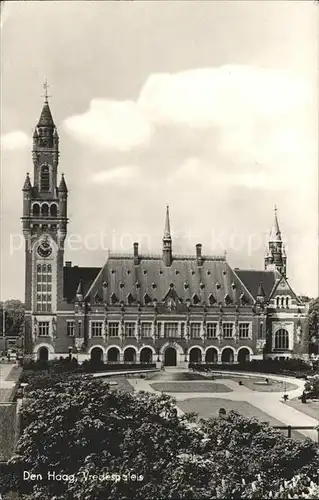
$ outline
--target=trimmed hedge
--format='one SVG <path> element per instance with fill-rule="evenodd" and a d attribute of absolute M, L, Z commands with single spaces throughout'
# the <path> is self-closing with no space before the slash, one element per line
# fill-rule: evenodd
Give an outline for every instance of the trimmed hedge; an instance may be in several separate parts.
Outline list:
<path fill-rule="evenodd" d="M 81 364 L 78 363 L 77 359 L 73 357 L 72 359 L 62 357 L 58 360 L 44 361 L 32 361 L 23 364 L 23 370 L 22 379 L 25 373 L 43 372 L 54 373 L 92 373 L 104 371 L 118 371 L 143 370 L 157 368 L 155 363 L 144 364 L 130 363 L 118 363 L 106 364 L 102 362 L 98 363 L 86 360 Z M 20 381 L 23 382 L 23 381 L 20 377 Z"/>
<path fill-rule="evenodd" d="M 271 359 L 261 360 L 253 360 L 249 362 L 245 362 L 233 364 L 221 364 L 199 363 L 189 363 L 189 368 L 198 371 L 219 371 L 223 370 L 232 371 L 242 371 L 290 375 L 300 377 L 313 374 L 316 367 L 310 366 L 310 364 L 302 359 L 293 358 L 286 360 L 275 360 Z"/>

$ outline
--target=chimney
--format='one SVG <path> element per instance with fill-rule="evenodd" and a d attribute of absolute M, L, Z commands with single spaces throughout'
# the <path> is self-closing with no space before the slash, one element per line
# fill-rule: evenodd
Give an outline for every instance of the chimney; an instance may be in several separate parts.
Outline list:
<path fill-rule="evenodd" d="M 138 265 L 139 263 L 138 245 L 139 244 L 135 242 L 133 245 L 134 251 L 134 265 Z"/>
<path fill-rule="evenodd" d="M 72 262 L 70 261 L 66 261 L 65 263 L 65 267 L 72 267 Z"/>
<path fill-rule="evenodd" d="M 203 261 L 202 256 L 202 244 L 196 244 L 196 254 L 197 264 L 198 266 L 202 266 Z"/>

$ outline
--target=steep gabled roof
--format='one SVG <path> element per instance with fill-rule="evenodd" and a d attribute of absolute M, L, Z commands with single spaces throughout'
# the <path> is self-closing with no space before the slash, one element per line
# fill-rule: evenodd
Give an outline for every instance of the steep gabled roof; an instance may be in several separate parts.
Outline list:
<path fill-rule="evenodd" d="M 259 285 L 262 283 L 263 288 L 265 295 L 265 299 L 268 300 L 273 289 L 277 281 L 279 281 L 281 277 L 280 273 L 277 271 L 270 271 L 248 270 L 235 270 L 236 275 L 238 276 L 241 281 L 249 291 L 254 298 L 257 298 Z"/>
<path fill-rule="evenodd" d="M 291 297 L 295 298 L 298 304 L 302 305 L 302 302 L 295 293 L 292 289 L 289 283 L 285 277 L 281 276 L 281 279 L 278 280 L 275 285 L 272 291 L 271 296 L 274 296 L 276 291 L 278 290 L 278 289 L 282 282 L 283 283 L 285 284 L 285 287 L 287 287 L 290 293 Z"/>
<path fill-rule="evenodd" d="M 111 296 L 115 294 L 119 302 L 127 303 L 127 298 L 130 293 L 134 300 L 144 305 L 146 296 L 148 301 L 155 299 L 159 302 L 163 302 L 169 289 L 173 287 L 174 291 L 182 303 L 189 301 L 193 304 L 193 298 L 196 294 L 201 304 L 211 305 L 210 297 L 212 294 L 216 302 L 225 305 L 225 298 L 233 305 L 242 292 L 247 296 L 248 304 L 253 304 L 253 299 L 247 292 L 237 276 L 223 258 L 203 258 L 202 267 L 197 265 L 196 257 L 190 258 L 175 256 L 170 267 L 166 266 L 160 256 L 148 257 L 140 256 L 139 265 L 134 265 L 134 256 L 110 256 L 88 291 L 86 297 L 92 300 L 96 293 L 103 296 L 109 304 Z M 219 283 L 219 288 L 215 285 Z"/>
<path fill-rule="evenodd" d="M 85 295 L 89 289 L 89 288 L 101 269 L 102 268 L 90 267 L 76 267 L 78 266 L 70 267 L 66 266 L 63 270 L 63 296 L 69 303 L 75 300 L 78 287 L 80 282 L 83 295 Z"/>

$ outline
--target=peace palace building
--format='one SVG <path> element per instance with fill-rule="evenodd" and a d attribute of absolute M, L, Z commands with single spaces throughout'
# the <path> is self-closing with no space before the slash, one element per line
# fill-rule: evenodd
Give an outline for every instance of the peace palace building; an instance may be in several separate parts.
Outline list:
<path fill-rule="evenodd" d="M 286 277 L 286 256 L 276 211 L 264 263 L 264 270 L 248 270 L 232 269 L 224 256 L 208 256 L 202 253 L 202 244 L 197 244 L 192 256 L 174 255 L 171 236 L 169 212 L 167 208 L 161 255 L 142 255 L 136 242 L 130 255 L 110 254 L 102 267 L 80 267 L 64 261 L 64 242 L 67 235 L 67 210 L 68 190 L 63 173 L 58 184 L 59 140 L 47 97 L 34 133 L 32 154 L 34 167 L 33 186 L 28 173 L 23 188 L 23 231 L 26 242 L 25 265 L 25 356 L 34 359 L 54 359 L 74 353 L 80 362 L 91 358 L 111 363 L 130 362 L 187 367 L 189 362 L 230 363 L 266 357 L 305 357 L 308 353 L 306 308 L 293 291 Z"/>

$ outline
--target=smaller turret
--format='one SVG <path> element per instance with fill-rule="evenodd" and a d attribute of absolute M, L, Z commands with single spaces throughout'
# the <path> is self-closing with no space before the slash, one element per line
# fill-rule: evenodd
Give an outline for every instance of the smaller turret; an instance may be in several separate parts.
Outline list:
<path fill-rule="evenodd" d="M 262 282 L 260 283 L 258 287 L 257 294 L 257 303 L 262 304 L 264 303 L 265 299 L 265 293 Z"/>
<path fill-rule="evenodd" d="M 31 191 L 32 189 L 31 180 L 30 182 L 29 171 L 26 175 L 26 177 L 23 187 L 23 189 L 21 190 L 26 191 Z"/>
<path fill-rule="evenodd" d="M 63 174 L 62 172 L 61 179 L 58 190 L 59 190 L 59 193 L 67 193 L 68 191 L 65 180 L 64 176 L 64 172 Z"/>
<path fill-rule="evenodd" d="M 62 174 L 60 183 L 58 189 L 59 209 L 59 213 L 62 218 L 66 218 L 67 214 L 67 195 L 68 191 L 65 180 L 64 175 L 65 174 Z"/>
<path fill-rule="evenodd" d="M 31 210 L 32 185 L 30 180 L 29 173 L 27 173 L 26 176 L 24 184 L 22 189 L 23 195 L 23 217 L 25 218 L 30 216 Z M 29 227 L 29 221 L 27 220 L 23 220 L 23 229 L 24 231 L 28 229 Z"/>
<path fill-rule="evenodd" d="M 83 300 L 83 287 L 82 280 L 80 280 L 78 284 L 77 290 L 76 293 L 76 298 L 78 302 L 82 302 Z"/>
<path fill-rule="evenodd" d="M 282 239 L 281 231 L 280 231 L 277 214 L 277 209 L 275 206 L 275 212 L 274 223 L 270 232 L 268 243 L 268 246 L 265 257 L 265 270 L 278 270 L 282 275 L 286 275 L 286 256 Z"/>

